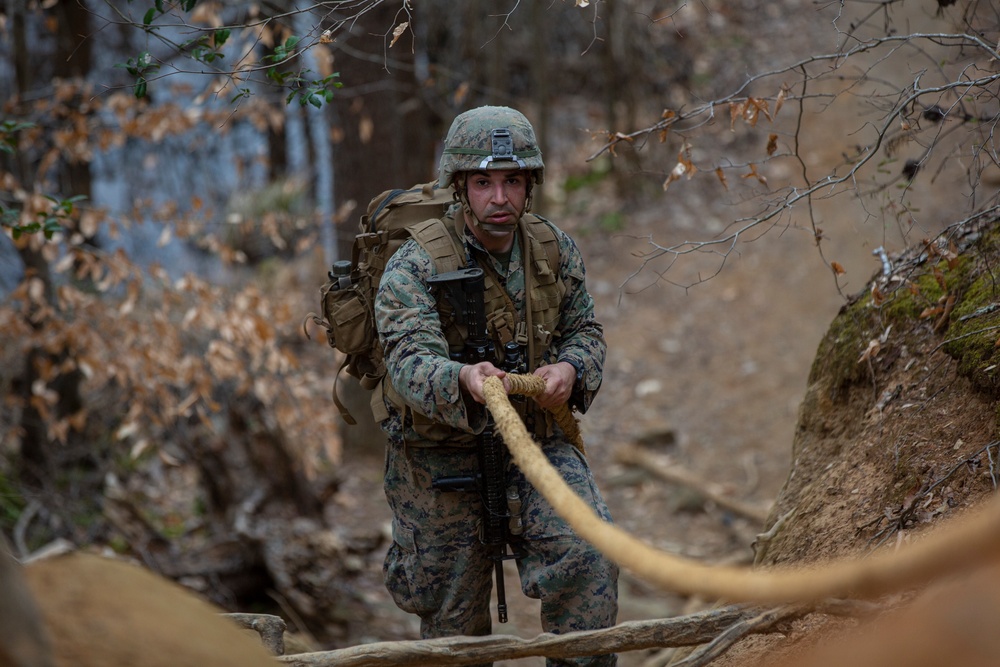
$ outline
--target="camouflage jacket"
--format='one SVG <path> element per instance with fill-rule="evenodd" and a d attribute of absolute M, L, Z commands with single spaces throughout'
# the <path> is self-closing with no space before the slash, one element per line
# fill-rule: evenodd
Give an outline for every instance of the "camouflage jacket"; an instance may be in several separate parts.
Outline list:
<path fill-rule="evenodd" d="M 390 440 L 417 445 L 466 444 L 485 426 L 485 412 L 459 389 L 459 373 L 462 363 L 449 359 L 449 348 L 435 299 L 425 280 L 436 272 L 433 260 L 415 240 L 409 240 L 390 258 L 382 278 L 375 305 L 376 322 L 386 361 L 386 377 L 407 407 L 402 409 L 385 399 L 389 418 L 381 423 Z M 549 222 L 559 243 L 559 277 L 566 289 L 560 309 L 559 322 L 543 360 L 548 363 L 571 360 L 583 368 L 582 390 L 574 392 L 574 405 L 582 412 L 588 408 L 601 383 L 606 350 L 602 325 L 595 319 L 593 299 L 586 289 L 584 264 L 579 249 L 571 238 Z M 506 268 L 486 252 L 472 234 L 466 231 L 464 240 L 467 256 L 489 257 L 496 273 L 502 277 L 506 291 L 523 318 L 525 277 L 520 242 L 516 239 Z M 430 435 L 424 427 L 414 431 L 414 420 L 437 425 Z"/>

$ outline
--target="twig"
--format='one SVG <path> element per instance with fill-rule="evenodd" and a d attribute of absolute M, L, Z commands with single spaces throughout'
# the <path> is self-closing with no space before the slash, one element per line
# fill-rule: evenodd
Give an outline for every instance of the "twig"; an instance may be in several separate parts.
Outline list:
<path fill-rule="evenodd" d="M 28 527 L 35 516 L 42 508 L 41 504 L 37 500 L 32 499 L 20 516 L 17 521 L 13 531 L 13 539 L 18 551 L 21 560 L 27 558 L 30 554 L 25 537 L 26 532 Z"/>
<path fill-rule="evenodd" d="M 719 635 L 707 645 L 699 649 L 683 660 L 674 664 L 673 667 L 703 667 L 725 653 L 739 640 L 751 634 L 757 634 L 771 632 L 784 623 L 792 619 L 799 618 L 807 614 L 811 610 L 811 605 L 790 605 L 768 610 L 754 617 L 735 624 Z"/>
<path fill-rule="evenodd" d="M 751 544 L 754 554 L 754 560 L 753 562 L 755 566 L 760 564 L 768 551 L 771 542 L 774 538 L 797 511 L 797 507 L 792 509 L 777 519 L 770 529 L 762 533 L 756 535 L 754 540 Z"/>

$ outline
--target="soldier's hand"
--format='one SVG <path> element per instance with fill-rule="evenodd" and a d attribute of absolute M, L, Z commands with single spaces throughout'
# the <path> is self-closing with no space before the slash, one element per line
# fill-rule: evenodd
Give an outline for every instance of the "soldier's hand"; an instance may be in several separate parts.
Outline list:
<path fill-rule="evenodd" d="M 460 387 L 471 395 L 475 401 L 481 404 L 485 404 L 485 397 L 483 393 L 483 383 L 487 377 L 496 376 L 502 380 L 505 390 L 509 391 L 509 383 L 506 379 L 506 373 L 489 362 L 481 362 L 473 365 L 465 365 L 460 369 L 459 378 Z"/>
<path fill-rule="evenodd" d="M 564 404 L 569 400 L 576 381 L 576 370 L 573 365 L 566 362 L 556 362 L 558 363 L 541 366 L 534 371 L 535 375 L 542 377 L 545 381 L 545 390 L 542 394 L 535 396 L 535 400 L 542 408 L 549 408 Z"/>

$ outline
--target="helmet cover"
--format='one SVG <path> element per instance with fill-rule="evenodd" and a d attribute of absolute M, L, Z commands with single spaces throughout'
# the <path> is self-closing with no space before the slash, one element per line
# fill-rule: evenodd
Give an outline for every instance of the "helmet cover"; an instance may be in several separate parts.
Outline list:
<path fill-rule="evenodd" d="M 484 106 L 466 111 L 455 118 L 447 134 L 439 166 L 439 187 L 445 188 L 451 185 L 455 174 L 459 172 L 510 169 L 522 169 L 532 172 L 535 183 L 542 183 L 544 166 L 532 126 L 523 114 L 509 107 L 495 106 Z"/>

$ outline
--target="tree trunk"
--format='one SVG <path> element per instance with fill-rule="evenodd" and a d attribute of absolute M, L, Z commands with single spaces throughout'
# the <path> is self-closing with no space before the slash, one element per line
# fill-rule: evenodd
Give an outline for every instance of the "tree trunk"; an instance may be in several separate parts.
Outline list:
<path fill-rule="evenodd" d="M 440 122 L 418 94 L 413 79 L 413 56 L 406 36 L 390 50 L 382 33 L 390 32 L 398 22 L 398 6 L 390 3 L 377 6 L 366 14 L 364 27 L 359 25 L 353 33 L 343 37 L 350 52 L 336 53 L 345 88 L 335 95 L 335 133 L 339 143 L 336 147 L 334 178 L 338 184 L 336 198 L 339 205 L 353 201 L 357 206 L 355 213 L 342 222 L 344 233 L 340 235 L 339 254 L 343 257 L 350 257 L 350 244 L 356 231 L 358 217 L 373 197 L 385 189 L 410 186 L 430 180 L 435 174 L 434 147 L 441 138 Z M 380 80 L 380 85 L 366 90 L 364 83 Z"/>
<path fill-rule="evenodd" d="M 50 476 L 49 429 L 53 421 L 66 418 L 82 409 L 83 401 L 80 389 L 82 374 L 77 370 L 65 371 L 53 378 L 45 378 L 39 373 L 42 365 L 62 366 L 70 351 L 66 350 L 44 351 L 39 347 L 28 350 L 21 376 L 16 383 L 24 398 L 24 409 L 21 416 L 22 439 L 21 452 L 25 466 L 22 474 L 24 481 L 34 485 L 43 484 Z M 89 32 L 89 14 L 81 3 L 55 3 L 49 11 L 56 30 L 55 53 L 43 53 L 31 50 L 34 45 L 26 43 L 13 54 L 18 79 L 17 88 L 22 97 L 35 89 L 37 84 L 50 85 L 50 77 L 75 81 L 79 88 L 76 95 L 82 95 L 83 78 L 90 69 L 90 43 L 85 37 Z M 88 162 L 65 158 L 58 164 L 56 177 L 57 197 L 91 196 L 91 176 Z M 32 239 L 24 239 L 17 247 L 27 275 L 42 282 L 47 305 L 58 312 L 58 305 L 48 263 Z M 37 183 L 43 175 L 35 173 L 40 157 L 20 152 L 14 162 L 15 176 L 20 183 L 29 184 Z M 45 382 L 59 397 L 50 415 L 44 414 L 32 400 L 38 382 Z M 13 9 L 16 39 L 21 39 L 25 29 L 24 3 L 15 2 Z M 39 318 L 28 318 L 37 326 L 44 326 Z M 48 64 L 41 70 L 33 65 L 40 62 Z"/>

